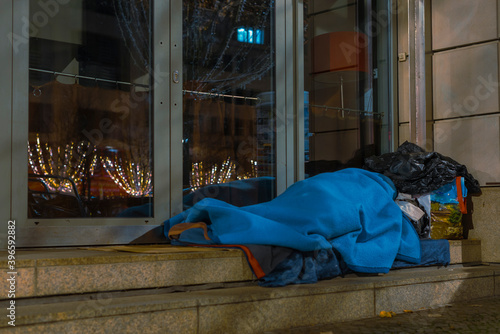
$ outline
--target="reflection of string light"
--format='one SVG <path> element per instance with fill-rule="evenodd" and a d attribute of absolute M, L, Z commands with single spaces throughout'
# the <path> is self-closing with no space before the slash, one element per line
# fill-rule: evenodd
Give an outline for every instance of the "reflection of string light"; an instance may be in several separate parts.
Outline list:
<path fill-rule="evenodd" d="M 53 149 L 48 143 L 42 144 L 40 141 L 39 134 L 36 134 L 36 144 L 28 144 L 28 151 L 29 163 L 34 174 L 39 175 L 52 175 L 71 179 L 75 184 L 79 185 L 84 174 L 85 165 L 89 154 L 93 154 L 93 158 L 90 167 L 90 176 L 94 171 L 97 158 L 95 154 L 96 150 L 89 142 L 79 142 L 76 146 L 73 142 L 62 147 L 60 145 Z M 55 178 L 47 178 L 39 180 L 51 191 L 68 192 L 73 192 L 70 180 L 62 180 Z"/>
<path fill-rule="evenodd" d="M 206 185 L 215 184 L 219 184 L 228 182 L 231 178 L 236 165 L 232 162 L 229 156 L 222 164 L 219 170 L 218 164 L 212 165 L 206 172 L 202 162 L 192 164 L 191 176 L 190 183 L 191 190 L 194 191 Z"/>
<path fill-rule="evenodd" d="M 251 168 L 250 172 L 248 172 L 242 175 L 238 175 L 237 178 L 239 180 L 245 179 L 254 178 L 258 176 L 258 168 L 257 161 L 253 160 L 250 160 L 251 166 Z"/>
<path fill-rule="evenodd" d="M 124 161 L 115 154 L 113 161 L 108 157 L 100 157 L 104 168 L 108 174 L 117 185 L 128 194 L 134 197 L 138 197 L 151 196 L 153 187 L 152 182 L 152 173 L 150 169 L 150 164 L 144 165 L 129 161 Z"/>

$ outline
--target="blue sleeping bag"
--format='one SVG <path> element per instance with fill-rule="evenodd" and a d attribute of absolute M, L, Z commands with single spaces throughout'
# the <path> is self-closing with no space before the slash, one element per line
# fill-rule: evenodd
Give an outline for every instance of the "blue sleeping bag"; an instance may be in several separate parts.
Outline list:
<path fill-rule="evenodd" d="M 186 229 L 177 240 L 183 243 L 205 245 L 271 245 L 291 248 L 302 252 L 335 249 L 340 255 L 350 269 L 357 272 L 376 273 L 387 273 L 396 259 L 418 264 L 420 260 L 419 238 L 410 222 L 404 218 L 400 209 L 394 200 L 397 194 L 392 181 L 381 174 L 359 169 L 351 168 L 335 172 L 320 174 L 294 184 L 283 193 L 271 201 L 244 207 L 237 207 L 215 199 L 203 199 L 191 208 L 165 222 L 165 236 L 173 226 L 183 223 L 205 223 L 209 241 L 205 236 L 205 231 L 200 228 Z"/>

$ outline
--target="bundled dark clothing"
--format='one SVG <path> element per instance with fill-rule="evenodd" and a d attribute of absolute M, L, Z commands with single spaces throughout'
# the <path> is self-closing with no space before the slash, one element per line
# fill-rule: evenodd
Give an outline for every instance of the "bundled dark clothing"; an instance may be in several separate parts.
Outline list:
<path fill-rule="evenodd" d="M 370 171 L 381 173 L 391 179 L 399 192 L 414 195 L 429 193 L 440 188 L 442 186 L 454 181 L 457 176 L 461 176 L 465 178 L 465 184 L 470 194 L 479 194 L 481 191 L 478 181 L 468 172 L 465 166 L 448 157 L 442 155 L 436 152 L 428 152 L 413 143 L 405 142 L 398 148 L 396 152 L 384 154 L 379 156 L 372 156 L 365 159 L 365 164 L 363 168 Z"/>

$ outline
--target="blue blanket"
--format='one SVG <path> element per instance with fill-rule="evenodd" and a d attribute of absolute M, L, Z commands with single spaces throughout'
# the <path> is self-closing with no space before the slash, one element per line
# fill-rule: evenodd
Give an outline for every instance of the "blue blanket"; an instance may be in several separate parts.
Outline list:
<path fill-rule="evenodd" d="M 418 264 L 420 260 L 419 238 L 410 222 L 404 218 L 400 209 L 394 201 L 397 193 L 391 180 L 381 174 L 359 169 L 345 169 L 331 173 L 324 173 L 296 183 L 290 187 L 282 194 L 269 202 L 243 207 L 236 207 L 218 200 L 207 198 L 197 203 L 191 208 L 165 222 L 165 232 L 167 236 L 170 229 L 177 224 L 201 222 L 206 223 L 207 232 L 200 228 L 188 229 L 181 234 L 178 240 L 184 243 L 206 245 L 240 245 L 251 244 L 287 247 L 304 252 L 326 250 L 334 250 L 338 252 L 349 269 L 357 272 L 376 273 L 387 273 L 396 259 Z"/>

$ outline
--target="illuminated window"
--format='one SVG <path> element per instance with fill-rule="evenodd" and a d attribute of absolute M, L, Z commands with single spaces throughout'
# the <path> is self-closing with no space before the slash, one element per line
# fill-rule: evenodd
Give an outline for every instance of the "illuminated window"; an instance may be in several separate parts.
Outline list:
<path fill-rule="evenodd" d="M 246 27 L 240 27 L 237 31 L 237 40 L 240 42 L 254 44 L 264 44 L 264 41 L 263 30 L 259 29 L 255 29 Z"/>

